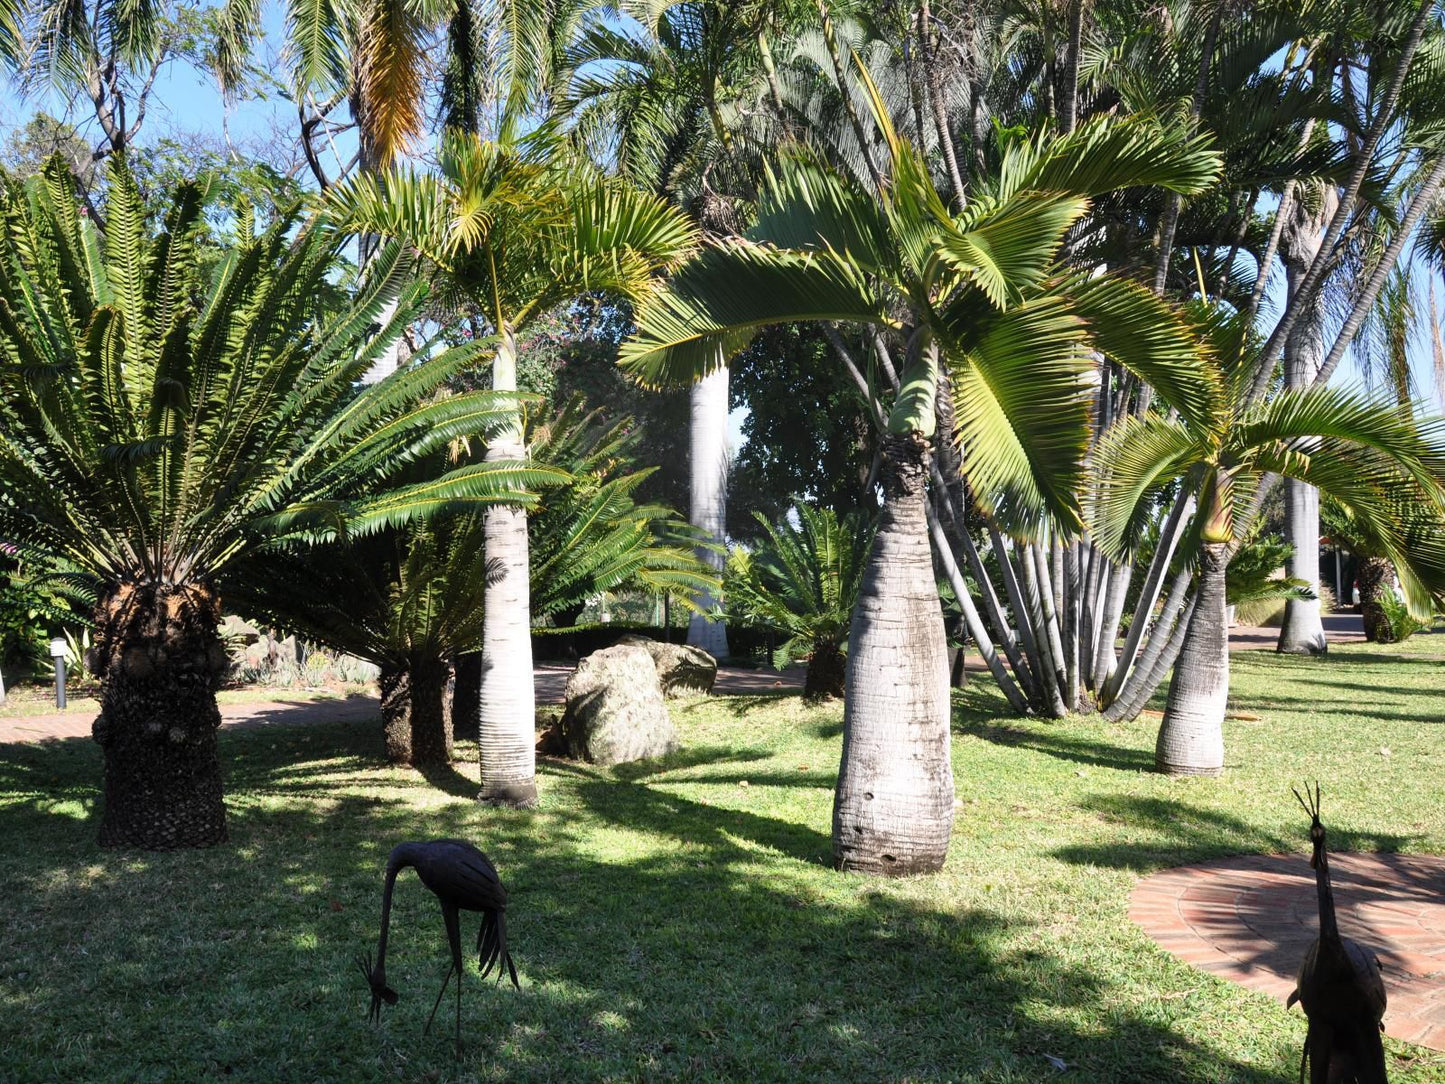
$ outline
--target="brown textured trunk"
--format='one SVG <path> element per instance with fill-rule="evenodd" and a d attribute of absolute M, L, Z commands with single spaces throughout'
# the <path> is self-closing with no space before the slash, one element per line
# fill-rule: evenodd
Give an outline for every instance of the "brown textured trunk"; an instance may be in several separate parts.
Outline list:
<path fill-rule="evenodd" d="M 1393 565 L 1387 558 L 1373 557 L 1362 557 L 1359 561 L 1357 575 L 1360 606 L 1366 640 L 1379 643 L 1389 643 L 1393 641 L 1393 629 L 1382 605 L 1382 600 L 1386 592 L 1390 590 L 1390 580 L 1393 573 Z"/>
<path fill-rule="evenodd" d="M 412 763 L 418 767 L 446 766 L 451 763 L 453 746 L 452 707 L 446 692 L 451 670 L 442 659 L 418 659 L 411 666 L 411 731 Z"/>
<path fill-rule="evenodd" d="M 211 585 L 198 583 L 175 585 L 127 582 L 104 593 L 96 609 L 97 636 L 88 663 L 101 682 L 101 713 L 93 725 L 93 738 L 103 749 L 105 807 L 98 838 L 102 846 L 130 846 L 156 850 L 215 845 L 227 837 L 216 733 L 221 721 L 216 696 L 229 662 L 218 631 L 220 599 Z"/>
<path fill-rule="evenodd" d="M 455 667 L 456 680 L 452 702 L 453 739 L 476 741 L 479 733 L 482 662 L 481 652 L 473 652 L 457 656 Z"/>
<path fill-rule="evenodd" d="M 804 691 L 805 698 L 810 699 L 838 698 L 844 696 L 846 669 L 846 657 L 835 643 L 819 643 L 814 645 L 806 673 Z"/>
<path fill-rule="evenodd" d="M 936 871 L 944 864 L 952 828 L 954 797 L 950 741 L 950 707 L 946 639 L 933 567 L 924 503 L 928 463 L 928 442 L 916 434 L 885 437 L 882 476 L 886 498 L 854 611 L 849 642 L 842 755 L 833 815 L 834 861 L 839 869 L 891 875 Z"/>
<path fill-rule="evenodd" d="M 388 663 L 382 666 L 379 681 L 381 696 L 382 735 L 386 759 L 392 764 L 406 765 L 412 762 L 412 729 L 411 716 L 412 704 L 410 671 L 402 664 Z"/>

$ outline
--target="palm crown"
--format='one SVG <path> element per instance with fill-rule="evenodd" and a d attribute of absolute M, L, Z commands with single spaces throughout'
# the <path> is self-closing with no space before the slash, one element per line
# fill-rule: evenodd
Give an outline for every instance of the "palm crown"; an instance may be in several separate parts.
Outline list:
<path fill-rule="evenodd" d="M 640 311 L 638 335 L 622 349 L 621 363 L 645 381 L 663 383 L 693 380 L 728 360 L 766 324 L 808 320 L 839 321 L 887 328 L 905 341 L 908 357 L 886 424 L 892 434 L 933 433 L 940 351 L 951 379 L 964 471 L 981 503 L 1021 525 L 1047 512 L 1071 526 L 1080 522 L 1076 499 L 1089 415 L 1089 345 L 1147 379 L 1171 405 L 1198 406 L 1209 396 L 1209 380 L 1194 363 L 1191 339 L 1172 311 L 1140 288 L 1121 279 L 1066 276 L 1055 263 L 1062 242 L 1088 211 L 1090 195 L 1126 186 L 1153 184 L 1192 192 L 1211 178 L 1217 160 L 1201 142 L 1148 119 L 1092 122 L 1065 138 L 1012 143 L 992 184 L 954 214 L 935 190 L 922 155 L 895 134 L 875 93 L 875 116 L 891 151 L 891 176 L 882 191 L 870 191 L 800 149 L 788 153 L 767 179 L 757 222 L 747 236 L 710 246 L 673 278 L 670 289 Z"/>

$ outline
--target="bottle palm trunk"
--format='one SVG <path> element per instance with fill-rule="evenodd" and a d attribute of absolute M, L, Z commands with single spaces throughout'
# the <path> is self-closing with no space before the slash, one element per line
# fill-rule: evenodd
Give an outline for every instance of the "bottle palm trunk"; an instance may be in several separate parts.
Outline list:
<path fill-rule="evenodd" d="M 101 712 L 93 727 L 93 737 L 103 750 L 105 806 L 98 838 L 102 846 L 130 846 L 156 850 L 215 845 L 227 838 L 217 741 L 220 716 L 216 695 L 228 666 L 228 657 L 218 632 L 221 602 L 208 584 L 166 584 L 125 582 L 103 595 L 96 609 L 97 634 L 90 658 L 91 669 L 101 680 Z"/>
<path fill-rule="evenodd" d="M 702 532 L 708 541 L 719 547 L 725 539 L 727 474 L 728 369 L 724 366 L 694 384 L 690 391 L 691 523 Z M 725 623 L 720 614 L 713 614 L 719 601 L 705 591 L 694 600 L 705 613 L 694 613 L 690 620 L 687 644 L 704 649 L 716 658 L 725 658 L 729 652 Z M 698 550 L 699 558 L 720 572 L 725 562 L 725 554 L 719 549 L 705 547 Z"/>
<path fill-rule="evenodd" d="M 528 529 L 525 511 L 514 507 L 499 506 L 488 509 L 484 517 L 485 557 L 493 573 L 484 588 L 483 655 L 480 689 L 479 740 L 483 801 L 526 808 L 536 803 L 535 754 L 535 696 L 531 642 Z M 511 328 L 504 328 L 493 366 L 493 388 L 499 391 L 516 391 L 516 344 Z M 526 459 L 519 418 L 512 431 L 491 442 L 485 455 L 488 462 Z"/>
<path fill-rule="evenodd" d="M 1229 556 L 1227 543 L 1207 543 L 1202 546 L 1196 602 L 1172 676 L 1164 716 L 1156 746 L 1156 768 L 1169 774 L 1215 776 L 1222 772 L 1224 764 L 1223 725 L 1229 686 L 1229 663 L 1225 575 Z"/>
<path fill-rule="evenodd" d="M 882 476 L 886 497 L 852 620 L 846 680 L 843 749 L 833 816 L 834 861 L 839 869 L 894 875 L 933 871 L 943 866 L 952 826 L 954 795 L 950 748 L 949 678 L 944 624 L 934 575 L 924 503 L 928 456 L 927 442 L 918 434 L 885 437 Z"/>

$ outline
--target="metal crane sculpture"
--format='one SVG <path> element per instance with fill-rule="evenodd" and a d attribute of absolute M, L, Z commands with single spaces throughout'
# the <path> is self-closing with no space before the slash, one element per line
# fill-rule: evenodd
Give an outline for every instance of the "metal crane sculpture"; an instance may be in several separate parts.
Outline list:
<path fill-rule="evenodd" d="M 1315 871 L 1319 911 L 1320 934 L 1307 951 L 1298 971 L 1296 987 L 1287 1000 L 1287 1008 L 1299 1000 L 1309 1021 L 1300 1070 L 1301 1083 L 1308 1064 L 1310 1084 L 1388 1084 L 1381 1035 L 1387 998 L 1377 960 L 1372 952 L 1339 933 L 1328 866 L 1325 830 L 1320 819 L 1320 789 L 1316 782 L 1312 803 L 1296 789 L 1294 793 L 1312 822 L 1310 832 L 1313 847 L 1311 866 Z"/>
<path fill-rule="evenodd" d="M 495 965 L 499 982 L 508 973 L 514 986 L 520 989 L 515 966 L 507 949 L 505 925 L 506 892 L 490 859 L 473 845 L 460 839 L 440 839 L 427 842 L 410 842 L 397 845 L 388 858 L 383 896 L 381 927 L 375 966 L 369 954 L 356 960 L 371 989 L 372 997 L 368 1017 L 371 1022 L 379 1022 L 382 1002 L 394 1006 L 399 995 L 386 984 L 385 967 L 393 891 L 398 872 L 407 867 L 414 868 L 423 884 L 437 896 L 443 913 L 452 961 L 424 1031 L 428 1034 L 448 982 L 456 975 L 456 1045 L 461 1046 L 460 1014 L 463 967 L 459 915 L 461 910 L 481 912 L 482 920 L 477 939 L 481 978 L 485 979 Z"/>

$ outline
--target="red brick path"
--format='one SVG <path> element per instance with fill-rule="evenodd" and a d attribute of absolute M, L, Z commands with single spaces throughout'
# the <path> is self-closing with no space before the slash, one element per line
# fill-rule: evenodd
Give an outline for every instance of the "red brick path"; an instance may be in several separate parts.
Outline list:
<path fill-rule="evenodd" d="M 1318 932 L 1316 889 L 1308 858 L 1304 854 L 1233 857 L 1157 873 L 1140 881 L 1131 897 L 1130 915 L 1156 942 L 1183 961 L 1221 977 L 1284 999 L 1293 990 L 1296 967 Z M 1394 1038 L 1445 1051 L 1445 857 L 1390 854 L 1330 854 L 1330 866 L 1341 933 L 1372 949 L 1379 959 L 1387 991 L 1386 1033 Z"/>

